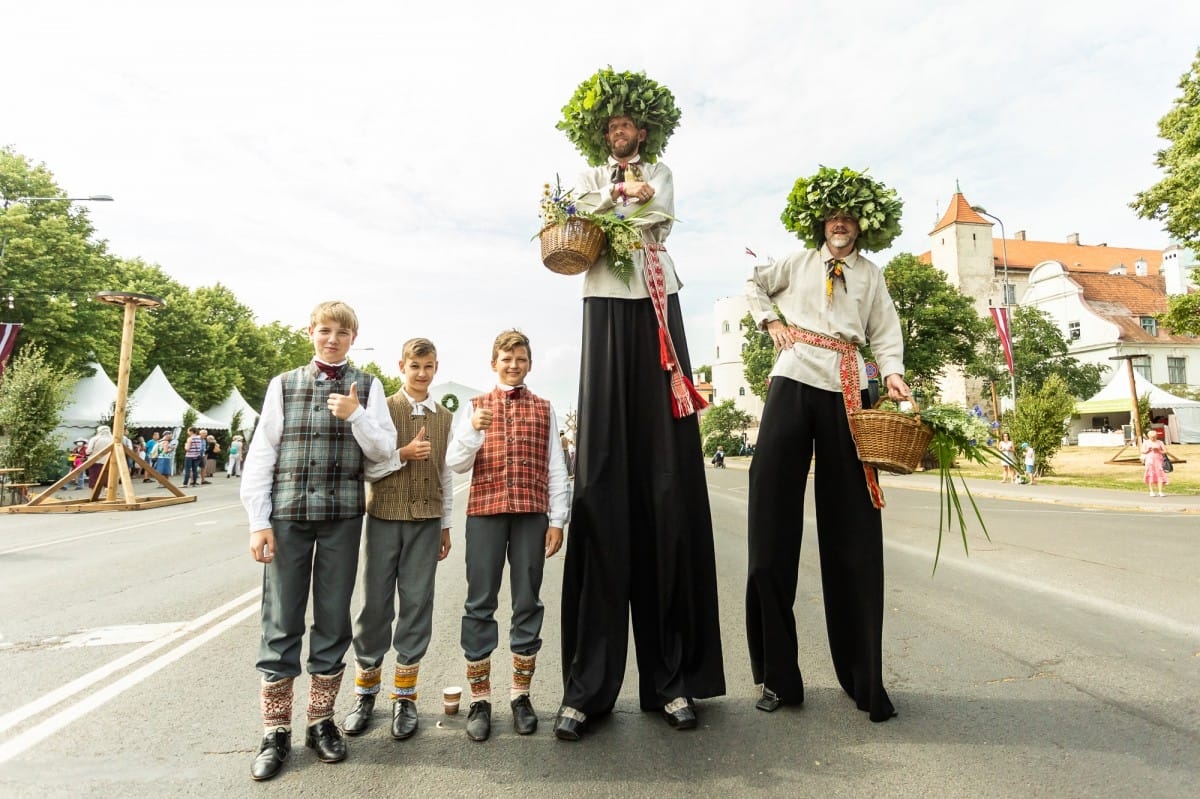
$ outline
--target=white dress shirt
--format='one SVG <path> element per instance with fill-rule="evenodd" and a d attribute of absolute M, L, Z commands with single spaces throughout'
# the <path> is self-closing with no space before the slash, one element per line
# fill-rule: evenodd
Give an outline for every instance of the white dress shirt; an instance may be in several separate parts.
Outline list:
<path fill-rule="evenodd" d="M 272 510 L 272 491 L 284 421 L 282 383 L 281 376 L 275 376 L 269 383 L 253 441 L 244 461 L 240 496 L 248 514 L 251 532 L 269 528 Z M 369 392 L 370 400 L 367 406 L 358 408 L 348 419 L 354 436 L 367 461 L 386 461 L 395 447 L 397 434 L 385 401 L 385 391 L 380 379 L 373 377 Z M 325 380 L 323 373 L 318 372 L 317 380 Z"/>
<path fill-rule="evenodd" d="M 548 453 L 549 477 L 548 486 L 549 508 L 549 527 L 563 528 L 569 520 L 570 513 L 571 487 L 561 444 L 558 435 L 559 426 L 552 404 L 549 409 L 549 430 Z M 471 423 L 472 413 L 463 413 L 455 427 L 447 454 L 447 466 L 457 473 L 465 473 L 471 470 L 477 453 L 484 443 L 485 431 L 476 430 Z M 499 385 L 501 391 L 511 391 L 513 387 Z"/>
<path fill-rule="evenodd" d="M 826 262 L 833 257 L 824 244 L 820 250 L 804 250 L 767 265 L 756 266 L 746 285 L 746 294 L 754 321 L 761 330 L 765 323 L 779 319 L 773 308 L 778 305 L 788 324 L 861 346 L 869 343 L 883 378 L 891 374 L 904 374 L 902 332 L 899 319 L 880 268 L 856 251 L 845 258 L 844 281 L 834 280 L 832 303 L 826 299 Z M 836 351 L 798 342 L 778 354 L 771 376 L 781 376 L 824 390 L 842 392 L 838 366 L 841 355 Z M 864 360 L 860 352 L 857 356 L 860 385 L 864 388 L 868 385 Z"/>

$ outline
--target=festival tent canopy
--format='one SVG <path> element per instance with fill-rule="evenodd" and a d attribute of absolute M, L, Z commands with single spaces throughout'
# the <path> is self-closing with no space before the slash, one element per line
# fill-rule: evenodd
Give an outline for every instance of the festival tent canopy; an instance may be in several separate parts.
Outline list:
<path fill-rule="evenodd" d="M 62 415 L 60 424 L 54 432 L 54 437 L 68 443 L 80 438 L 88 440 L 95 434 L 97 425 L 104 419 L 111 417 L 117 393 L 116 385 L 99 364 L 93 362 L 88 365 L 95 371 L 92 376 L 80 379 L 76 384 L 71 398 Z"/>
<path fill-rule="evenodd" d="M 221 422 L 221 429 L 230 429 L 232 433 L 241 433 L 251 430 L 256 424 L 260 414 L 247 402 L 235 386 L 228 397 L 221 403 L 205 411 L 206 415 Z M 232 430 L 233 416 L 241 410 L 240 430 Z"/>
<path fill-rule="evenodd" d="M 1179 438 L 1182 443 L 1200 443 L 1200 402 L 1175 396 L 1160 388 L 1135 372 L 1134 377 L 1134 388 L 1138 398 L 1149 395 L 1149 404 L 1152 412 L 1156 410 L 1173 412 L 1179 424 Z M 1124 370 L 1119 370 L 1105 387 L 1090 399 L 1078 402 L 1075 407 L 1075 414 L 1093 414 L 1131 412 L 1132 406 L 1128 375 Z"/>
<path fill-rule="evenodd" d="M 227 423 L 196 411 L 172 388 L 160 365 L 156 367 L 140 386 L 130 394 L 128 416 L 133 425 L 140 428 L 161 427 L 175 428 L 181 425 L 185 414 L 189 409 L 196 413 L 195 427 L 219 430 L 227 429 Z"/>

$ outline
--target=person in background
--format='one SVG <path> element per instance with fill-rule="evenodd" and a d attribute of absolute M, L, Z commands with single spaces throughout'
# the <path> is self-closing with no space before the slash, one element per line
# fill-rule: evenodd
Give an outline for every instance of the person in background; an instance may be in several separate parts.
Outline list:
<path fill-rule="evenodd" d="M 226 468 L 227 478 L 230 478 L 241 475 L 242 460 L 244 455 L 244 438 L 240 434 L 234 436 L 231 441 L 227 456 Z"/>

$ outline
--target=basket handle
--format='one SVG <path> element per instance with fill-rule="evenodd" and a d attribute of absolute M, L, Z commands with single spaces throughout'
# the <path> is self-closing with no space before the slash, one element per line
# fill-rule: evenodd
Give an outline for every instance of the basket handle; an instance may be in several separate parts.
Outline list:
<path fill-rule="evenodd" d="M 882 403 L 888 399 L 887 395 L 881 394 L 880 396 L 872 407 L 872 410 L 878 410 Z M 917 413 L 920 413 L 920 408 L 915 398 L 911 394 L 907 401 L 911 403 L 913 411 Z"/>

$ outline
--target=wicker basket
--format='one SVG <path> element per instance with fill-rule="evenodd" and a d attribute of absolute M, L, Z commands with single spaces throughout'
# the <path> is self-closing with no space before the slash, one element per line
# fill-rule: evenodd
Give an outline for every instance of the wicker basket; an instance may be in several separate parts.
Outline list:
<path fill-rule="evenodd" d="M 542 260 L 544 265 L 553 272 L 566 275 L 576 275 L 586 271 L 594 264 L 606 242 L 606 236 L 598 226 L 588 220 L 574 217 L 561 224 L 545 226 L 540 233 Z"/>
<path fill-rule="evenodd" d="M 881 470 L 901 474 L 910 474 L 919 466 L 933 435 L 933 430 L 921 421 L 919 415 L 890 411 L 878 410 L 882 397 L 872 409 L 861 409 L 853 412 L 854 439 L 860 460 Z M 917 403 L 912 401 L 914 411 L 919 411 Z"/>

